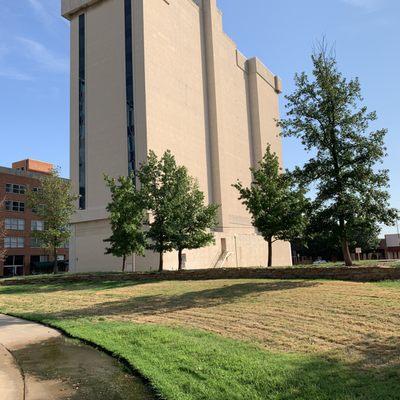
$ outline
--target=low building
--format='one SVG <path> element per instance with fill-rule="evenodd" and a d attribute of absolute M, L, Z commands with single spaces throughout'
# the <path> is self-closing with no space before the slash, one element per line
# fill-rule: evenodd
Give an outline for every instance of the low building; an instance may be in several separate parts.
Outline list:
<path fill-rule="evenodd" d="M 3 207 L 0 210 L 0 219 L 4 224 L 6 231 L 6 235 L 4 239 L 4 247 L 6 251 L 6 256 L 4 260 L 0 260 L 0 277 L 29 274 L 36 263 L 49 261 L 49 255 L 39 244 L 37 240 L 33 237 L 32 232 L 43 229 L 43 223 L 32 210 L 27 207 L 26 202 L 26 191 L 29 189 L 38 190 L 40 186 L 40 177 L 52 171 L 53 165 L 48 163 L 27 159 L 12 164 L 12 168 L 0 167 L 0 201 L 4 201 Z M 68 260 L 68 249 L 66 244 L 66 247 L 58 250 L 58 256 L 59 260 Z"/>
<path fill-rule="evenodd" d="M 393 260 L 394 259 L 400 259 L 400 234 L 387 234 L 389 235 L 385 235 L 385 239 L 381 242 L 381 249 L 383 250 L 385 259 Z"/>

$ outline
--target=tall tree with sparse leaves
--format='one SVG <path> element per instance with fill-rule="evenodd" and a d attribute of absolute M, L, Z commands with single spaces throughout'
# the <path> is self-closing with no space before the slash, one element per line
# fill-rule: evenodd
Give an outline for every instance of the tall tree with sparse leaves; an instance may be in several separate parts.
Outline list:
<path fill-rule="evenodd" d="M 350 233 L 360 221 L 369 221 L 369 225 L 382 223 L 391 226 L 397 218 L 398 211 L 390 207 L 388 190 L 389 182 L 388 171 L 376 168 L 386 154 L 384 141 L 387 129 L 369 132 L 370 123 L 377 119 L 376 112 L 368 112 L 366 107 L 361 104 L 362 100 L 360 84 L 358 79 L 348 80 L 339 72 L 335 55 L 327 49 L 326 43 L 322 43 L 312 56 L 313 71 L 311 80 L 305 72 L 295 76 L 296 91 L 287 97 L 287 118 L 278 123 L 284 136 L 299 138 L 307 151 L 312 152 L 313 156 L 302 168 L 298 167 L 294 172 L 295 176 L 305 184 L 313 184 L 316 192 L 313 207 L 314 211 L 325 225 L 330 226 L 342 249 L 343 257 L 347 266 L 352 266 L 352 261 L 349 246 Z"/>
<path fill-rule="evenodd" d="M 281 171 L 278 158 L 276 154 L 272 152 L 269 145 L 262 160 L 256 169 L 251 169 L 253 180 L 250 187 L 246 187 L 239 181 L 233 185 L 240 193 L 239 201 L 241 200 L 251 215 L 253 224 L 268 243 L 268 267 L 272 267 L 273 257 L 273 242 L 280 240 L 285 240 L 289 241 L 302 235 L 306 225 L 306 221 L 305 212 L 307 204 L 307 200 L 304 195 L 304 190 L 296 186 L 290 174 L 285 172 Z"/>
<path fill-rule="evenodd" d="M 53 169 L 51 173 L 40 178 L 39 190 L 35 191 L 29 190 L 27 193 L 27 204 L 36 214 L 39 219 L 44 222 L 44 230 L 32 232 L 33 237 L 37 238 L 43 248 L 48 249 L 51 253 L 53 257 L 54 269 L 54 273 L 58 273 L 57 254 L 57 249 L 61 248 L 69 239 L 71 234 L 70 227 L 70 220 L 76 209 L 75 203 L 79 197 L 72 193 L 71 185 L 69 181 L 60 177 L 58 169 Z"/>
<path fill-rule="evenodd" d="M 116 179 L 105 176 L 106 183 L 111 193 L 111 200 L 107 206 L 107 210 L 110 215 L 110 219 L 112 234 L 105 242 L 111 244 L 106 250 L 106 254 L 111 254 L 122 259 L 122 271 L 125 272 L 127 257 L 136 254 L 140 256 L 144 255 L 146 240 L 143 228 L 146 212 L 144 204 L 140 192 L 136 190 L 135 181 L 135 177 L 131 175 L 129 176 Z"/>

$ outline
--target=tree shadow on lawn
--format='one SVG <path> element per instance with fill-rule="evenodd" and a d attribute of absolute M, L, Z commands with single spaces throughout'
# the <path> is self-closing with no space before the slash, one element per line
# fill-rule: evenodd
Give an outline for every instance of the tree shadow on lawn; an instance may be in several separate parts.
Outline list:
<path fill-rule="evenodd" d="M 365 333 L 363 340 L 356 342 L 350 346 L 355 349 L 360 355 L 360 359 L 357 364 L 362 367 L 384 367 L 393 368 L 397 367 L 397 375 L 400 384 L 400 335 L 385 337 L 381 337 L 374 333 Z M 400 398 L 400 391 L 399 393 L 399 400 Z"/>
<path fill-rule="evenodd" d="M 0 285 L 0 295 L 16 295 L 49 293 L 63 291 L 98 291 L 110 289 L 115 289 L 132 286 L 156 282 L 149 279 L 150 280 L 132 281 L 117 281 L 113 280 L 97 281 L 87 281 L 58 283 L 35 283 L 29 284 L 4 286 Z"/>
<path fill-rule="evenodd" d="M 124 315 L 129 314 L 134 318 L 136 316 L 157 315 L 194 308 L 210 308 L 221 305 L 233 303 L 247 296 L 266 292 L 290 290 L 302 288 L 311 288 L 319 285 L 319 282 L 293 281 L 273 281 L 269 282 L 232 284 L 217 288 L 187 292 L 182 294 L 170 295 L 148 295 L 136 297 L 128 297 L 122 300 L 98 303 L 86 308 L 66 309 L 59 312 L 39 314 L 48 318 L 68 318 L 73 319 L 77 318 L 100 317 Z M 180 285 L 184 285 L 184 282 L 179 282 Z"/>
<path fill-rule="evenodd" d="M 277 380 L 273 388 L 275 392 L 279 393 L 279 397 L 273 397 L 274 399 L 295 400 L 317 399 L 320 400 L 396 400 L 400 399 L 400 383 L 399 362 L 395 365 L 378 367 L 362 368 L 359 363 L 354 364 L 317 356 L 305 359 L 289 367 L 282 380 Z"/>

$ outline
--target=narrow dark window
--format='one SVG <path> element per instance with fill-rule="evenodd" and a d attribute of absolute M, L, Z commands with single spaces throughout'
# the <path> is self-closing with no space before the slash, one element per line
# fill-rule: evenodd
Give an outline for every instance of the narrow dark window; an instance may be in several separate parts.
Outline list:
<path fill-rule="evenodd" d="M 86 117 L 85 113 L 86 103 L 86 83 L 85 52 L 85 15 L 83 14 L 79 16 L 79 155 L 78 153 L 79 161 L 79 209 L 86 209 Z"/>
<path fill-rule="evenodd" d="M 125 0 L 125 58 L 126 80 L 126 85 L 127 129 L 128 155 L 128 169 L 129 173 L 135 171 L 136 156 L 135 155 L 135 137 L 134 114 L 134 87 L 133 64 L 133 44 L 132 21 L 132 4 L 131 0 Z"/>

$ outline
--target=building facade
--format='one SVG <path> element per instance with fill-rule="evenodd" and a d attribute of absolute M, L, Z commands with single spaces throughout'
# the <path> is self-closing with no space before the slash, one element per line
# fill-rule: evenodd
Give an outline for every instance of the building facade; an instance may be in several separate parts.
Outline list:
<path fill-rule="evenodd" d="M 119 269 L 122 261 L 104 254 L 104 239 L 111 234 L 106 209 L 109 197 L 102 175 L 118 176 L 126 175 L 145 161 L 150 149 L 160 155 L 167 149 L 171 150 L 179 163 L 185 165 L 197 179 L 209 202 L 220 204 L 218 228 L 215 233 L 216 245 L 186 253 L 186 269 L 266 265 L 267 245 L 251 226 L 251 219 L 232 185 L 239 179 L 247 185 L 251 182 L 250 167 L 255 167 L 269 144 L 281 158 L 281 142 L 276 123 L 279 113 L 280 79 L 269 71 L 257 58 L 247 59 L 223 31 L 222 16 L 214 0 L 62 0 L 62 13 L 71 23 L 71 177 L 74 190 L 80 194 L 79 209 L 72 221 L 73 236 L 70 249 L 70 269 L 77 272 Z M 290 243 L 276 242 L 274 250 L 274 265 L 291 265 Z M 133 270 L 148 270 L 157 267 L 157 255 L 149 253 L 143 258 L 132 258 L 130 263 Z M 165 259 L 166 267 L 173 269 L 177 267 L 176 253 L 168 253 Z"/>
<path fill-rule="evenodd" d="M 381 247 L 384 252 L 384 258 L 389 260 L 393 260 L 395 259 L 400 260 L 400 234 L 387 234 L 381 244 Z"/>
<path fill-rule="evenodd" d="M 0 260 L 0 277 L 29 274 L 36 263 L 49 261 L 49 254 L 44 250 L 33 236 L 31 232 L 43 229 L 43 222 L 39 220 L 36 214 L 26 206 L 26 192 L 28 189 L 35 190 L 39 190 L 40 186 L 40 177 L 50 172 L 54 165 L 47 163 L 28 159 L 11 164 L 13 168 L 0 167 L 0 202 L 4 203 L 0 209 L 0 220 L 4 225 L 6 235 L 1 246 L 5 248 L 6 255 L 4 260 Z M 68 260 L 68 256 L 69 252 L 68 248 L 58 249 L 58 254 L 59 260 Z"/>

